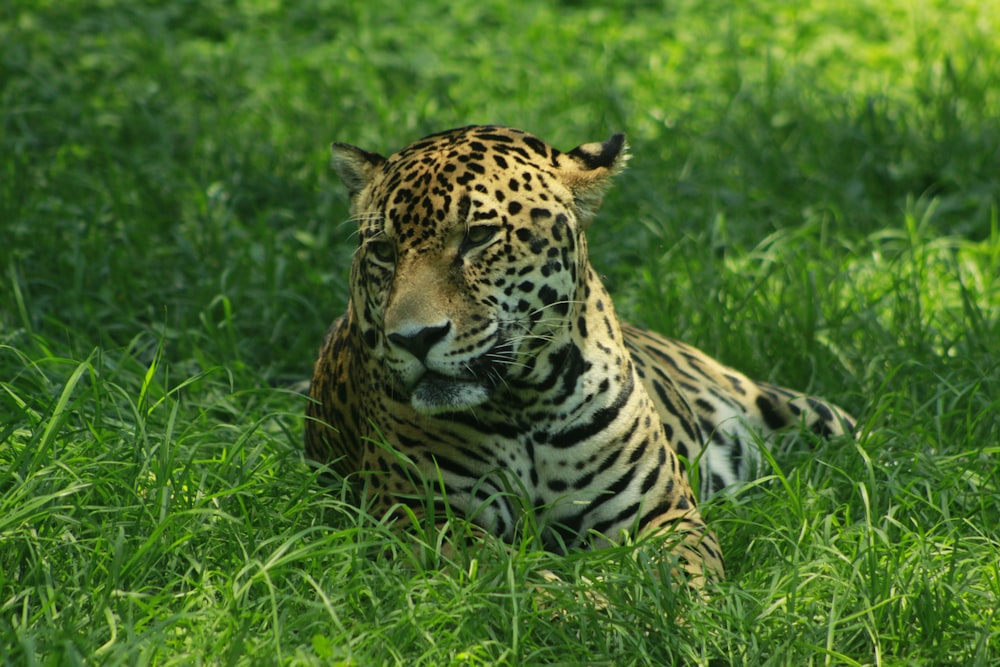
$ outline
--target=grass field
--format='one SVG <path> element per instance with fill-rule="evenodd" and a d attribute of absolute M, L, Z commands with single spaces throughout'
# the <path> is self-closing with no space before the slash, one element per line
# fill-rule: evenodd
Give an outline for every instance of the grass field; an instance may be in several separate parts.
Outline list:
<path fill-rule="evenodd" d="M 996 665 L 1000 657 L 1000 24 L 998 0 L 943 2 L 723 1 L 335 0 L 172 0 L 10 0 L 0 8 L 0 656 L 8 665 L 642 665 Z M 606 278 L 622 316 L 697 345 L 749 374 L 825 395 L 860 417 L 861 438 L 782 455 L 768 479 L 706 508 L 727 554 L 728 577 L 707 602 L 658 583 L 645 545 L 561 557 L 488 543 L 444 566 L 413 537 L 401 538 L 344 502 L 337 484 L 327 493 L 301 456 L 304 399 L 286 387 L 307 376 L 327 324 L 343 309 L 353 240 L 344 191 L 328 166 L 327 144 L 334 139 L 389 153 L 425 133 L 478 121 L 523 127 L 563 149 L 627 130 L 634 156 L 590 232 L 591 258 Z M 540 603 L 539 569 L 561 574 Z"/>

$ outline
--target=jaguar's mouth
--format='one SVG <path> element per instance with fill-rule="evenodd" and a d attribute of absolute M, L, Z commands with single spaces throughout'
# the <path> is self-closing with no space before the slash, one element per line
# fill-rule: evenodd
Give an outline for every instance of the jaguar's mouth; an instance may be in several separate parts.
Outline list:
<path fill-rule="evenodd" d="M 422 414 L 431 415 L 449 412 L 464 411 L 481 405 L 491 398 L 495 384 L 476 377 L 458 378 L 427 370 L 418 380 L 412 389 L 410 401 L 413 408 Z"/>

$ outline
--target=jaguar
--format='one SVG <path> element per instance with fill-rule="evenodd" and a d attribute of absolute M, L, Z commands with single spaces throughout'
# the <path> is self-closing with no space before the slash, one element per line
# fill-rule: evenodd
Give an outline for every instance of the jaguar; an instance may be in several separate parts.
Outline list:
<path fill-rule="evenodd" d="M 377 515 L 398 516 L 406 510 L 425 517 L 429 507 L 442 504 L 477 527 L 506 541 L 517 539 L 529 522 L 547 550 L 594 547 L 649 535 L 668 536 L 659 543 L 680 576 L 696 587 L 725 575 L 719 541 L 703 520 L 690 479 L 695 479 L 701 500 L 754 475 L 760 461 L 760 446 L 777 442 L 784 431 L 807 429 L 826 438 L 852 432 L 855 422 L 845 411 L 816 397 L 749 378 L 689 345 L 619 321 L 608 292 L 589 261 L 585 234 L 613 177 L 621 171 L 628 156 L 624 134 L 562 152 L 524 131 L 498 126 L 471 126 L 427 136 L 388 157 L 339 142 L 332 145 L 333 167 L 348 190 L 358 243 L 351 265 L 348 306 L 327 332 L 314 367 L 307 410 L 305 453 L 358 488 L 366 508 Z"/>

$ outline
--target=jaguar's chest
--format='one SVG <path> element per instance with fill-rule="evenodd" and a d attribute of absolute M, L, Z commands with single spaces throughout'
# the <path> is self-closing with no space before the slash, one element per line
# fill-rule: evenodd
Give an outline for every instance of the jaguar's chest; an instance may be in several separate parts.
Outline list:
<path fill-rule="evenodd" d="M 425 423 L 418 442 L 410 435 L 398 434 L 395 439 L 406 458 L 419 464 L 421 478 L 436 481 L 435 494 L 443 496 L 452 510 L 505 539 L 513 539 L 526 523 L 537 525 L 543 535 L 558 531 L 562 542 L 575 543 L 610 514 L 619 514 L 626 495 L 614 496 L 613 489 L 623 476 L 622 470 L 629 458 L 623 448 L 610 445 L 598 448 L 594 442 L 566 446 L 558 441 L 566 425 L 492 423 L 443 423 L 440 428 L 430 431 Z"/>

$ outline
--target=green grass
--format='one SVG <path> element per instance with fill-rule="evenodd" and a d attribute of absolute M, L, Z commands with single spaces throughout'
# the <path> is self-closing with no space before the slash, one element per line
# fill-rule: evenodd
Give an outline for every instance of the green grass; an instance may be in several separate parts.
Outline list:
<path fill-rule="evenodd" d="M 748 664 L 995 664 L 1000 658 L 1000 200 L 1000 3 L 980 2 L 617 2 L 496 0 L 406 3 L 361 0 L 145 2 L 13 0 L 0 12 L 0 660 L 10 665 Z M 648 545 L 559 557 L 488 542 L 441 564 L 434 533 L 401 539 L 320 481 L 301 456 L 303 398 L 282 387 L 307 375 L 326 326 L 346 304 L 346 277 L 353 241 L 344 192 L 329 170 L 326 144 L 337 139 L 388 153 L 423 134 L 473 122 L 497 122 L 527 129 L 565 149 L 626 130 L 635 155 L 590 231 L 591 253 L 623 316 L 690 342 L 755 376 L 818 392 L 859 416 L 862 437 L 780 454 L 768 479 L 706 508 L 726 551 L 729 577 L 707 602 L 660 584 Z M 562 582 L 544 582 L 543 568 L 560 574 Z"/>

